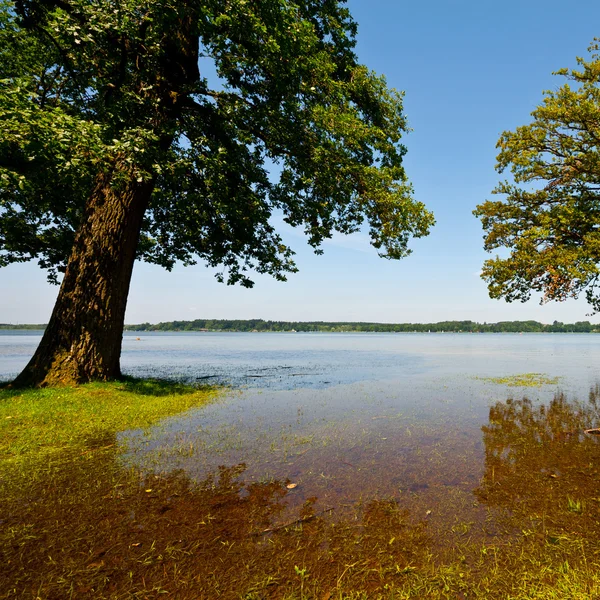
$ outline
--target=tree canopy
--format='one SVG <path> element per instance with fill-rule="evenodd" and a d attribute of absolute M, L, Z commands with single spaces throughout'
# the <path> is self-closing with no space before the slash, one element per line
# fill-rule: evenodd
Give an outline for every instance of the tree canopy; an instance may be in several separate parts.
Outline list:
<path fill-rule="evenodd" d="M 414 197 L 402 164 L 405 148 L 400 139 L 407 130 L 400 92 L 388 88 L 385 79 L 361 65 L 354 51 L 357 27 L 343 1 L 299 0 L 168 0 L 2 0 L 0 7 L 0 266 L 36 258 L 55 282 L 65 273 L 46 341 L 50 346 L 34 362 L 39 373 L 67 362 L 77 363 L 76 373 L 62 379 L 107 378 L 119 373 L 114 338 L 122 327 L 133 259 L 142 259 L 170 269 L 177 261 L 221 267 L 218 279 L 251 287 L 253 272 L 267 273 L 279 279 L 296 270 L 292 252 L 273 225 L 278 218 L 303 229 L 315 251 L 335 231 L 350 233 L 367 226 L 373 245 L 382 257 L 397 259 L 407 255 L 409 238 L 427 235 L 434 216 Z M 112 367 L 86 372 L 77 339 L 88 344 L 103 336 L 105 341 L 84 352 L 89 363 L 104 353 Z"/>
<path fill-rule="evenodd" d="M 474 214 L 481 219 L 485 234 L 485 250 L 507 249 L 509 253 L 485 261 L 482 273 L 492 297 L 526 301 L 533 291 L 542 293 L 542 302 L 578 297 L 583 291 L 595 311 L 600 310 L 600 295 L 598 291 L 600 267 L 600 64 L 599 46 L 597 42 L 590 47 L 590 58 L 577 58 L 578 68 L 561 70 L 555 73 L 568 81 L 554 91 L 545 91 L 543 101 L 532 113 L 532 122 L 511 132 L 503 132 L 498 143 L 497 170 L 501 173 L 507 169 L 512 173 L 513 181 L 502 181 L 492 193 L 504 196 L 502 200 L 486 201 L 478 206 Z"/>
<path fill-rule="evenodd" d="M 144 217 L 138 257 L 171 269 L 176 260 L 190 264 L 199 258 L 214 266 L 225 265 L 227 281 L 250 285 L 250 269 L 280 277 L 295 269 L 291 253 L 273 227 L 272 215 L 280 212 L 288 223 L 305 228 L 310 243 L 316 247 L 335 230 L 349 234 L 367 220 L 373 244 L 384 257 L 399 258 L 407 254 L 408 237 L 426 234 L 433 217 L 415 200 L 401 164 L 405 149 L 399 137 L 408 129 L 402 111 L 402 94 L 387 88 L 385 80 L 358 63 L 354 52 L 356 25 L 342 2 L 290 2 L 231 0 L 226 2 L 34 1 L 4 2 L 0 25 L 1 64 L 0 124 L 0 235 L 2 264 L 38 257 L 42 267 L 63 272 L 85 204 L 99 170 L 110 170 L 117 155 L 131 165 L 135 178 L 153 180 L 153 195 Z M 158 113 L 166 95 L 177 109 L 176 119 L 162 119 Z"/>

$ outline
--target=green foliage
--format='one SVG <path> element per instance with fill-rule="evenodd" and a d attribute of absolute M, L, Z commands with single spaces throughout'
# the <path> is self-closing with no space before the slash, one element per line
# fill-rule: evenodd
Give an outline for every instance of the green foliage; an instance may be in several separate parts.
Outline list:
<path fill-rule="evenodd" d="M 243 332 L 391 332 L 428 333 L 440 332 L 446 333 L 600 333 L 600 326 L 586 321 L 580 321 L 573 323 L 566 323 L 555 321 L 551 324 L 545 324 L 535 321 L 504 321 L 493 323 L 479 323 L 468 320 L 462 321 L 447 321 L 431 323 L 372 323 L 368 322 L 278 321 L 255 319 L 244 320 L 238 319 L 197 319 L 190 321 L 179 320 L 154 324 L 147 323 L 125 325 L 125 330 L 134 331 L 220 331 Z M 0 324 L 0 330 L 45 330 L 46 324 Z"/>
<path fill-rule="evenodd" d="M 136 179 L 154 181 L 154 191 L 142 228 L 139 258 L 170 268 L 178 261 L 225 267 L 217 278 L 250 286 L 250 269 L 285 280 L 285 273 L 296 271 L 292 253 L 273 226 L 274 216 L 303 229 L 315 249 L 335 231 L 350 233 L 367 224 L 372 243 L 382 256 L 398 259 L 408 254 L 408 238 L 426 235 L 434 219 L 421 202 L 415 201 L 401 162 L 406 150 L 399 138 L 408 130 L 402 110 L 402 94 L 387 87 L 385 80 L 358 63 L 354 53 L 356 26 L 343 2 L 269 1 L 256 3 L 239 0 L 196 2 L 85 0 L 2 0 L 0 7 L 0 265 L 37 258 L 53 280 L 64 268 L 88 198 L 99 176 L 124 163 Z M 268 171 L 274 163 L 278 178 Z"/>
<path fill-rule="evenodd" d="M 46 326 L 45 324 L 8 324 L 0 323 L 0 330 L 44 330 Z"/>
<path fill-rule="evenodd" d="M 153 324 L 147 323 L 126 325 L 124 329 L 132 331 L 197 331 L 278 332 L 395 332 L 448 332 L 507 333 L 511 332 L 546 333 L 588 333 L 597 331 L 597 326 L 585 321 L 567 324 L 556 321 L 550 325 L 540 323 L 536 321 L 509 321 L 494 323 L 478 323 L 471 321 L 449 321 L 433 323 L 376 323 L 354 322 L 293 322 L 256 319 L 246 320 L 213 320 L 197 319 L 192 321 L 176 321 Z"/>
<path fill-rule="evenodd" d="M 598 42 L 590 47 L 590 60 L 576 59 L 580 68 L 573 70 L 562 69 L 556 73 L 569 81 L 554 91 L 546 91 L 543 103 L 532 112 L 533 122 L 512 132 L 504 132 L 500 138 L 497 171 L 502 172 L 509 167 L 515 182 L 502 181 L 492 193 L 505 196 L 504 200 L 487 201 L 478 206 L 474 214 L 481 219 L 485 233 L 485 249 L 489 251 L 506 247 L 510 252 L 508 256 L 498 256 L 485 262 L 482 276 L 488 283 L 491 297 L 527 301 L 532 291 L 542 292 L 542 302 L 578 297 L 584 290 L 588 301 L 596 311 L 600 309 L 600 298 L 597 293 L 600 256 L 600 151 L 600 61 Z"/>

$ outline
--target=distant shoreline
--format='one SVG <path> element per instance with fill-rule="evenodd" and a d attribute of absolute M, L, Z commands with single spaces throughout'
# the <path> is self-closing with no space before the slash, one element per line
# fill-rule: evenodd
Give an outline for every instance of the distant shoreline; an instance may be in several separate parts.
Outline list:
<path fill-rule="evenodd" d="M 260 319 L 240 320 L 218 320 L 199 319 L 191 321 L 174 321 L 155 324 L 146 323 L 125 325 L 124 331 L 139 332 L 149 331 L 178 332 L 278 332 L 371 333 L 600 333 L 600 324 L 591 324 L 588 320 L 569 324 L 555 321 L 551 324 L 545 324 L 535 321 L 504 321 L 493 323 L 481 323 L 470 321 L 445 321 L 433 323 L 395 323 L 310 321 L 302 322 L 264 320 Z M 0 324 L 0 330 L 45 330 L 46 324 Z"/>

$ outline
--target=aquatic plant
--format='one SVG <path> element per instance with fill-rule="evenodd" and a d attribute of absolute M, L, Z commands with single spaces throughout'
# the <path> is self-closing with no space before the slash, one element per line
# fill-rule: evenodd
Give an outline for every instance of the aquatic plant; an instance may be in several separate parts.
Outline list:
<path fill-rule="evenodd" d="M 519 374 L 497 377 L 476 377 L 476 379 L 502 385 L 506 385 L 512 387 L 540 387 L 544 385 L 556 385 L 559 381 L 561 377 L 550 377 L 544 374 L 538 373 L 522 373 L 524 374 Z"/>

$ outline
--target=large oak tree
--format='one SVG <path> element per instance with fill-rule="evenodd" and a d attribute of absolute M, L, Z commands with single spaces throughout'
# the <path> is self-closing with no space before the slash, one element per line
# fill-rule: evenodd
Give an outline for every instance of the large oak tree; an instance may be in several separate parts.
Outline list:
<path fill-rule="evenodd" d="M 250 287 L 252 272 L 267 273 L 281 280 L 295 269 L 293 255 L 273 226 L 274 215 L 304 230 L 315 251 L 335 231 L 349 233 L 367 225 L 372 243 L 382 256 L 397 259 L 406 255 L 409 238 L 426 235 L 434 220 L 422 203 L 415 201 L 401 162 L 406 149 L 399 140 L 407 128 L 402 109 L 402 96 L 359 62 L 354 52 L 356 26 L 343 2 L 332 0 L 59 0 L 3 0 L 0 15 L 0 265 L 37 258 L 53 280 L 63 279 L 56 304 L 39 348 L 15 385 L 49 385 L 118 377 L 124 315 L 134 260 L 142 259 L 170 269 L 177 261 L 222 266 L 218 278 Z"/>
<path fill-rule="evenodd" d="M 584 292 L 594 311 L 600 311 L 600 294 L 598 288 L 600 281 L 600 62 L 599 47 L 597 43 L 590 46 L 590 59 L 577 58 L 578 68 L 556 72 L 568 81 L 554 91 L 547 91 L 542 103 L 532 113 L 532 122 L 511 132 L 504 132 L 499 140 L 498 171 L 510 170 L 513 181 L 502 181 L 493 193 L 503 196 L 500 200 L 487 201 L 478 206 L 475 214 L 481 219 L 485 233 L 485 247 L 489 252 L 498 249 L 503 253 L 485 262 L 482 275 L 488 282 L 491 297 L 527 301 L 533 291 L 541 293 L 543 302 L 577 297 Z"/>

